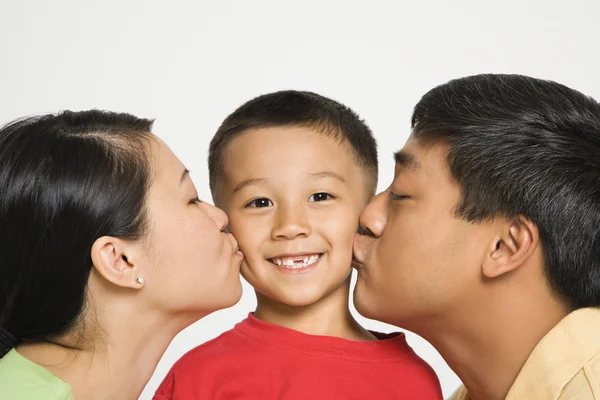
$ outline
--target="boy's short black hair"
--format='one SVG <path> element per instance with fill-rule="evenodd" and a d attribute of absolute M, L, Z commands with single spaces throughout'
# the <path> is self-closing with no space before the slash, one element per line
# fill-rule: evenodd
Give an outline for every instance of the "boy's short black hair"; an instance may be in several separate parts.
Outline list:
<path fill-rule="evenodd" d="M 247 130 L 281 126 L 300 126 L 313 128 L 324 134 L 334 137 L 348 144 L 358 164 L 365 169 L 370 179 L 372 186 L 369 190 L 375 191 L 378 175 L 377 146 L 371 131 L 365 123 L 356 113 L 346 106 L 338 102 L 312 92 L 289 90 L 262 95 L 251 100 L 242 105 L 226 118 L 218 129 L 210 143 L 208 160 L 210 188 L 216 203 L 218 184 L 223 172 L 224 156 L 227 147 L 231 141 Z"/>
<path fill-rule="evenodd" d="M 453 80 L 429 91 L 415 107 L 412 119 L 413 135 L 421 144 L 442 143 L 449 146 L 448 160 L 451 171 L 461 187 L 462 197 L 456 209 L 457 215 L 469 221 L 480 221 L 496 216 L 513 217 L 521 215 L 533 221 L 539 229 L 547 277 L 554 291 L 571 309 L 600 306 L 600 105 L 593 99 L 558 83 L 524 76 L 485 74 Z"/>

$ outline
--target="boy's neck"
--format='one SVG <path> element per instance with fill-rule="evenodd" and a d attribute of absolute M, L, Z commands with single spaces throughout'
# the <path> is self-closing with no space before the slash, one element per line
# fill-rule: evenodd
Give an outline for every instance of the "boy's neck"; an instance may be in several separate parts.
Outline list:
<path fill-rule="evenodd" d="M 350 286 L 350 275 L 347 280 L 332 292 L 312 304 L 298 307 L 285 304 L 276 301 L 256 292 L 258 304 L 254 316 L 263 321 L 307 334 L 323 336 L 330 336 L 359 341 L 376 340 L 375 336 L 361 326 L 351 314 L 348 306 Z"/>

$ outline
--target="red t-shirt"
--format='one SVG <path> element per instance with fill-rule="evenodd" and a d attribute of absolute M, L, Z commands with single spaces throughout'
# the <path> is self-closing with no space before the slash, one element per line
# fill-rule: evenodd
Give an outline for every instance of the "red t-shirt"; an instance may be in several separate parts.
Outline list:
<path fill-rule="evenodd" d="M 259 320 L 251 314 L 248 318 L 239 323 L 231 330 L 187 353 L 174 365 L 156 392 L 154 400 L 188 400 L 192 399 L 215 400 L 286 400 L 341 399 L 398 400 L 402 399 L 429 400 L 442 400 L 440 384 L 432 368 L 412 351 L 402 333 L 386 334 L 373 333 L 381 340 L 369 341 L 354 341 L 333 337 L 309 335 Z"/>

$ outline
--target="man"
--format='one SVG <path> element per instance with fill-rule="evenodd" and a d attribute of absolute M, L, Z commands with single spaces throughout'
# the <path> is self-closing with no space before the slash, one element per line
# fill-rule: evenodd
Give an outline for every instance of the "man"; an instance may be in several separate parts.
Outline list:
<path fill-rule="evenodd" d="M 394 182 L 370 203 L 361 215 L 362 235 L 357 235 L 354 252 L 359 276 L 354 295 L 357 309 L 365 316 L 407 328 L 431 342 L 465 384 L 452 398 L 482 400 L 511 399 L 600 399 L 600 197 L 600 106 L 596 101 L 560 84 L 516 75 L 482 75 L 453 80 L 428 92 L 415 107 L 412 119 L 412 133 L 403 149 L 397 153 Z"/>

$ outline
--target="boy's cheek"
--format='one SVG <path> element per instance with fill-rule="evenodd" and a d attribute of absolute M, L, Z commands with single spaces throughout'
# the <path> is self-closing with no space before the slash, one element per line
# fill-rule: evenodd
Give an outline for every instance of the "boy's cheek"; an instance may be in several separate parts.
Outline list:
<path fill-rule="evenodd" d="M 237 238 L 238 242 L 243 241 L 248 241 L 245 239 L 251 239 L 252 237 L 256 237 L 260 230 L 264 229 L 264 224 L 260 224 L 247 219 L 240 216 L 232 215 L 229 220 L 229 224 L 232 234 Z"/>

